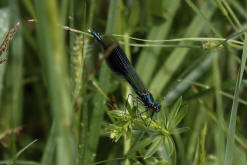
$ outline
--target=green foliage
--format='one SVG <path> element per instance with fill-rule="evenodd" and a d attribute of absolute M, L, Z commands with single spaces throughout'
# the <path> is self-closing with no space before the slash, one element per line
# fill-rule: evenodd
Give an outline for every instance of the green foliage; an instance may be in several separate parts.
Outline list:
<path fill-rule="evenodd" d="M 247 2 L 238 0 L 231 1 L 221 0 L 184 0 L 108 0 L 104 1 L 54 0 L 44 1 L 18 0 L 10 0 L 0 2 L 0 141 L 0 164 L 61 165 L 82 165 L 99 164 L 116 165 L 120 164 L 129 165 L 174 165 L 178 164 L 211 165 L 229 165 L 234 164 L 245 165 L 247 161 L 246 106 L 247 101 L 246 84 L 247 32 L 245 24 L 247 19 L 246 14 Z M 115 36 L 135 68 L 138 74 L 154 97 L 156 103 L 161 103 L 161 111 L 152 116 L 152 110 L 145 112 L 145 108 L 135 103 L 135 94 L 128 83 L 118 75 L 112 72 L 102 57 L 102 50 L 88 32 L 88 28 L 96 30 L 100 33 Z M 126 97 L 130 92 L 134 95 L 126 104 Z"/>
<path fill-rule="evenodd" d="M 136 114 L 136 109 L 130 109 L 126 112 L 119 110 L 114 110 L 109 113 L 110 116 L 116 120 L 113 124 L 109 124 L 106 128 L 106 132 L 108 132 L 109 136 L 115 142 L 119 142 L 120 138 L 126 136 L 136 141 L 136 143 L 130 149 L 127 154 L 131 158 L 134 153 L 139 153 L 144 159 L 148 159 L 152 157 L 158 150 L 163 143 L 165 149 L 167 153 L 167 157 L 158 161 L 166 161 L 171 160 L 175 153 L 175 144 L 172 137 L 173 134 L 179 134 L 184 132 L 189 129 L 184 127 L 182 128 L 177 128 L 177 127 L 184 117 L 187 111 L 187 108 L 181 107 L 182 103 L 182 98 L 180 98 L 174 105 L 171 109 L 164 107 L 161 111 L 166 114 L 164 115 L 155 114 L 158 115 L 158 120 L 151 120 L 149 116 L 149 112 L 145 113 L 137 112 Z M 141 131 L 144 133 L 141 137 L 139 132 L 135 140 L 135 131 Z"/>

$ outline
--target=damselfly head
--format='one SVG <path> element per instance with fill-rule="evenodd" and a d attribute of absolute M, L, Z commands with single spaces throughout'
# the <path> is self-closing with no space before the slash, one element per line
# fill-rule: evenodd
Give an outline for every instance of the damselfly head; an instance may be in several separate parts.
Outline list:
<path fill-rule="evenodd" d="M 113 36 L 107 35 L 102 35 L 102 36 L 98 33 L 95 31 L 90 29 L 88 30 L 97 40 L 104 48 L 105 49 L 107 49 L 111 46 L 117 43 L 117 42 Z"/>
<path fill-rule="evenodd" d="M 88 29 L 88 33 L 89 32 L 100 42 L 102 40 L 100 35 L 95 31 L 90 29 Z"/>
<path fill-rule="evenodd" d="M 148 93 L 143 94 L 141 98 L 142 98 L 142 100 L 147 107 L 148 105 L 148 107 L 156 112 L 159 112 L 161 108 L 161 105 L 159 104 L 155 104 L 154 101 L 152 94 L 150 92 L 146 92 Z"/>
<path fill-rule="evenodd" d="M 155 112 L 159 112 L 161 108 L 161 106 L 158 102 L 158 104 L 154 104 L 153 109 Z"/>

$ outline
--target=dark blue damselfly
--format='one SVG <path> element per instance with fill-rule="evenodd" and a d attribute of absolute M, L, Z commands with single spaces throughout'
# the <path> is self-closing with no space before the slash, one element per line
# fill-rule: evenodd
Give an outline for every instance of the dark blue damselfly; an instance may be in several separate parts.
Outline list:
<path fill-rule="evenodd" d="M 158 104 L 154 103 L 154 100 L 152 95 L 146 88 L 136 72 L 134 68 L 127 58 L 125 53 L 118 43 L 113 37 L 109 36 L 102 36 L 102 37 L 96 32 L 92 30 L 88 30 L 97 40 L 103 47 L 105 51 L 107 54 L 106 60 L 111 69 L 115 72 L 121 75 L 127 80 L 134 90 L 137 95 L 138 95 L 137 99 L 139 100 L 138 103 L 143 105 L 148 110 L 152 110 L 152 117 L 154 113 L 155 112 L 159 112 L 161 107 L 161 106 L 158 102 Z"/>

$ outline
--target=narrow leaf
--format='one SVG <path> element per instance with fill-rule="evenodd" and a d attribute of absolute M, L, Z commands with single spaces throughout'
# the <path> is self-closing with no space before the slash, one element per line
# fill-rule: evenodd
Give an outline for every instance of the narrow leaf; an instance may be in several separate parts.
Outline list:
<path fill-rule="evenodd" d="M 182 97 L 180 97 L 174 105 L 171 110 L 171 111 L 168 116 L 167 127 L 168 130 L 171 130 L 176 127 L 175 124 L 175 119 L 181 106 L 182 102 Z"/>
<path fill-rule="evenodd" d="M 182 127 L 180 128 L 176 128 L 171 131 L 172 132 L 170 133 L 175 135 L 176 134 L 180 134 L 188 131 L 189 130 L 191 129 L 188 127 Z"/>
<path fill-rule="evenodd" d="M 171 157 L 173 153 L 175 148 L 174 147 L 173 141 L 171 137 L 172 136 L 166 136 L 163 140 L 165 147 L 166 153 L 167 153 L 169 157 Z"/>
<path fill-rule="evenodd" d="M 240 72 L 239 71 L 238 76 L 234 93 L 234 97 L 233 102 L 230 119 L 229 129 L 229 133 L 227 137 L 227 141 L 226 148 L 224 165 L 230 165 L 232 164 L 233 156 L 234 151 L 233 153 L 234 148 L 233 148 L 236 125 L 236 122 L 238 106 L 239 93 L 239 89 L 241 85 L 243 76 L 244 68 L 246 64 L 247 54 L 247 33 L 245 33 L 244 47 L 242 57 Z"/>
<path fill-rule="evenodd" d="M 147 151 L 144 157 L 144 159 L 150 158 L 158 149 L 162 142 L 162 136 L 159 136 L 154 139 L 152 144 Z"/>
<path fill-rule="evenodd" d="M 153 138 L 154 137 L 150 137 L 146 138 L 139 142 L 135 145 L 129 150 L 128 155 L 144 148 L 150 144 L 151 142 L 152 144 Z"/>

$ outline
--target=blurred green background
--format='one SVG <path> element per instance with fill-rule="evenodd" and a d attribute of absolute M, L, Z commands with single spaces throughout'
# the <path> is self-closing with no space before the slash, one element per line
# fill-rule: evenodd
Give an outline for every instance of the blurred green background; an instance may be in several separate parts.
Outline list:
<path fill-rule="evenodd" d="M 247 84 L 245 63 L 247 54 L 246 35 L 247 9 L 247 1 L 237 0 L 152 0 L 48 0 L 0 0 L 0 43 L 6 43 L 5 37 L 17 22 L 21 22 L 10 42 L 8 50 L 1 54 L 0 59 L 9 59 L 0 65 L 0 164 L 38 164 L 49 165 L 96 164 L 123 165 L 138 164 L 173 164 L 228 165 L 232 164 L 245 165 L 247 161 L 246 117 L 247 93 L 245 93 Z M 105 62 L 98 68 L 89 82 L 88 77 L 99 61 L 99 57 L 103 52 L 87 31 L 89 27 L 102 34 L 109 34 L 115 36 L 131 61 L 137 72 L 157 101 L 162 103 L 162 111 L 171 112 L 175 109 L 173 105 L 182 95 L 183 101 L 179 100 L 177 104 L 186 105 L 188 110 L 184 118 L 174 112 L 168 118 L 182 119 L 175 126 L 190 128 L 181 134 L 169 133 L 170 141 L 163 140 L 155 143 L 156 138 L 159 131 L 146 128 L 146 130 L 140 129 L 135 125 L 131 126 L 119 135 L 123 136 L 115 143 L 106 130 L 110 123 L 114 126 L 115 121 L 110 113 L 117 109 L 124 109 L 125 103 L 128 93 L 134 93 L 124 80 L 109 69 Z M 168 130 L 167 122 L 161 126 Z M 144 133 L 139 138 L 140 132 Z"/>

